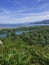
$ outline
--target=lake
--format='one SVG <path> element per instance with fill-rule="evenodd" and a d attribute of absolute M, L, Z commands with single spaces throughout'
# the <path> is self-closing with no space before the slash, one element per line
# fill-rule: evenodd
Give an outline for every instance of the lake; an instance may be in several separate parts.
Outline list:
<path fill-rule="evenodd" d="M 22 31 L 17 31 L 16 34 L 19 35 L 23 33 L 24 32 L 29 32 L 31 30 L 26 30 Z"/>
<path fill-rule="evenodd" d="M 5 34 L 0 34 L 0 38 L 6 38 L 7 35 Z"/>
<path fill-rule="evenodd" d="M 0 24 L 0 28 L 12 28 L 21 27 L 32 26 L 49 26 L 49 24 L 25 24 L 27 25 L 23 24 Z M 29 30 L 26 30 L 22 31 L 17 31 L 16 34 L 19 35 L 23 33 L 24 32 L 29 32 Z M 0 38 L 6 38 L 7 34 L 0 34 Z"/>
<path fill-rule="evenodd" d="M 17 31 L 16 34 L 19 35 L 23 33 L 24 32 L 29 32 L 31 30 L 26 30 L 22 31 Z M 0 38 L 6 38 L 7 36 L 7 34 L 0 34 Z"/>

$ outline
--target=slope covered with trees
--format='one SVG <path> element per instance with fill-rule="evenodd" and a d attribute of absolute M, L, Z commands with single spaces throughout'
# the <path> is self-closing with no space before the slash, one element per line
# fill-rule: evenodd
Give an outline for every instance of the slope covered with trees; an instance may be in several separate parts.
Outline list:
<path fill-rule="evenodd" d="M 4 34 L 2 33 L 7 34 L 6 38 L 0 38 L 0 39 L 3 43 L 4 44 L 0 44 L 0 65 L 49 65 L 49 26 L 43 26 L 39 27 L 27 27 L 12 29 L 0 29 L 0 34 Z M 21 30 L 26 30 L 24 31 L 29 30 L 29 32 L 23 32 L 22 34 L 18 35 L 14 32 L 19 31 L 23 31 Z"/>

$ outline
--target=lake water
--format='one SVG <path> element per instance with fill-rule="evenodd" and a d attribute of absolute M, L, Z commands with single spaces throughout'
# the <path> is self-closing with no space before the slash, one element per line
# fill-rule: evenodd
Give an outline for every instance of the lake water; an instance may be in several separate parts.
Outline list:
<path fill-rule="evenodd" d="M 16 34 L 19 35 L 23 33 L 24 32 L 29 32 L 31 30 L 26 30 L 22 31 L 17 31 Z"/>
<path fill-rule="evenodd" d="M 7 35 L 5 34 L 0 34 L 0 38 L 6 38 Z"/>
<path fill-rule="evenodd" d="M 20 27 L 29 26 L 49 26 L 49 24 L 33 24 L 35 25 L 31 24 L 32 25 L 28 24 L 28 25 L 23 24 L 23 25 L 20 26 L 19 24 Z M 8 28 L 13 27 L 11 28 L 16 27 L 19 25 L 16 26 L 16 24 L 8 25 L 10 24 L 4 24 L 6 25 L 3 24 L 1 25 L 0 26 L 1 27 L 10 27 Z M 17 31 L 16 34 L 19 35 L 23 33 L 24 32 L 29 32 L 29 30 L 26 30 L 22 31 Z M 6 38 L 7 34 L 0 34 L 0 38 Z"/>
<path fill-rule="evenodd" d="M 23 33 L 24 32 L 29 32 L 29 30 L 24 30 L 26 31 L 17 31 L 16 34 L 19 35 Z M 6 38 L 7 36 L 7 34 L 0 34 L 0 38 Z"/>

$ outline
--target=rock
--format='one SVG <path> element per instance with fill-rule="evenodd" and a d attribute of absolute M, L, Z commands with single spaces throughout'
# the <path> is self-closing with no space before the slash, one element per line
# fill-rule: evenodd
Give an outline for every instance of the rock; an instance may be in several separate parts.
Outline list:
<path fill-rule="evenodd" d="M 3 43 L 0 39 L 0 45 L 4 44 Z"/>

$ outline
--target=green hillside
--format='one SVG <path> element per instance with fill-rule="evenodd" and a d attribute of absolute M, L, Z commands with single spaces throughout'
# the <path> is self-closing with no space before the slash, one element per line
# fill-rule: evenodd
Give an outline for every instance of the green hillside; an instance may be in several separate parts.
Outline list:
<path fill-rule="evenodd" d="M 25 27 L 21 28 L 9 29 L 0 29 L 0 34 L 7 34 L 6 38 L 2 38 L 0 37 L 1 42 L 2 40 L 2 44 L 0 44 L 0 65 L 49 65 L 49 26 L 39 26 L 37 27 Z M 28 32 L 23 32 L 22 34 L 18 35 L 14 32 L 19 31 L 23 31 L 24 29 L 25 31 L 28 30 L 30 31 Z"/>

